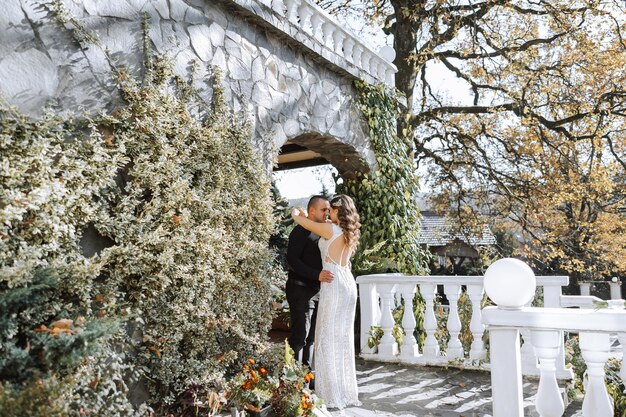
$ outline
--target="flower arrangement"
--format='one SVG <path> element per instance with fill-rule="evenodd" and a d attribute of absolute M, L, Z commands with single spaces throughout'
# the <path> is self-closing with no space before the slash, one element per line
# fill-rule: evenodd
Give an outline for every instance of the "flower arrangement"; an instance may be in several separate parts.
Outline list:
<path fill-rule="evenodd" d="M 230 381 L 228 385 L 229 392 L 228 397 L 231 405 L 252 415 L 261 415 L 268 405 L 272 405 L 272 411 L 276 417 L 308 417 L 321 412 L 323 402 L 308 385 L 314 378 L 308 367 L 295 360 L 293 352 L 285 341 L 285 353 L 282 361 L 277 364 L 273 373 L 268 372 L 266 368 L 260 367 L 254 359 L 249 358 L 242 368 L 241 372 Z"/>
<path fill-rule="evenodd" d="M 230 381 L 230 399 L 233 405 L 238 408 L 258 413 L 265 407 L 268 406 L 276 388 L 276 381 L 270 376 L 265 368 L 257 366 L 256 362 L 253 358 L 249 358 L 239 374 Z"/>

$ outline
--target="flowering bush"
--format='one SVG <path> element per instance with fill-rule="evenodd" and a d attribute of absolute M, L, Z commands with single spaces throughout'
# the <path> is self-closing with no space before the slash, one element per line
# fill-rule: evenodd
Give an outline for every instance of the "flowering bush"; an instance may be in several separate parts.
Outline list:
<path fill-rule="evenodd" d="M 237 408 L 258 412 L 267 405 L 268 405 L 276 387 L 276 383 L 273 378 L 269 375 L 266 369 L 262 367 L 258 368 L 254 359 L 249 358 L 239 374 L 230 381 L 230 399 Z"/>

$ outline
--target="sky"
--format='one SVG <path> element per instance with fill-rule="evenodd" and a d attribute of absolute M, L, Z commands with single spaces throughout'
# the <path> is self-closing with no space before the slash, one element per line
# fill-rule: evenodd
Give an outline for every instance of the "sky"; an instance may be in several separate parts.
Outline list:
<path fill-rule="evenodd" d="M 273 173 L 273 178 L 282 196 L 287 199 L 297 199 L 321 193 L 324 183 L 330 195 L 335 193 L 335 184 L 331 174 L 337 173 L 335 168 L 330 165 L 317 166 L 319 167 L 302 168 L 285 171 L 278 171 Z"/>

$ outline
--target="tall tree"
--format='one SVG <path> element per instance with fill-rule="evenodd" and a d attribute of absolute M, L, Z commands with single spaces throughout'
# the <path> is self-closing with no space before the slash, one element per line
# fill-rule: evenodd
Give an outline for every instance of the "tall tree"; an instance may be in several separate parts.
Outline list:
<path fill-rule="evenodd" d="M 552 270 L 570 273 L 575 278 L 598 278 L 608 274 L 626 272 L 626 204 L 624 199 L 626 172 L 626 137 L 624 133 L 626 43 L 623 38 L 625 25 L 624 3 L 616 0 L 364 0 L 359 6 L 366 10 L 393 35 L 397 66 L 396 87 L 407 96 L 409 107 L 399 125 L 400 133 L 413 134 L 418 162 L 431 164 L 429 180 L 448 207 L 452 204 L 460 219 L 470 219 L 469 213 L 496 216 L 518 228 L 525 238 L 520 253 Z M 452 95 L 436 87 L 443 72 L 453 74 L 468 87 L 463 94 Z M 350 12 L 353 2 L 342 0 L 322 0 L 322 5 L 338 13 Z"/>

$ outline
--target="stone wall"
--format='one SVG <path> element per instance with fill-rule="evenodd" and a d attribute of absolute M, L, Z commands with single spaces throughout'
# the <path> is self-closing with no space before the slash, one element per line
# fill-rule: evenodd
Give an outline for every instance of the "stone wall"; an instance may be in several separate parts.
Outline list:
<path fill-rule="evenodd" d="M 364 125 L 354 103 L 356 92 L 353 84 L 354 76 L 312 49 L 311 45 L 320 44 L 315 36 L 297 31 L 299 41 L 282 31 L 268 20 L 268 16 L 295 31 L 294 25 L 261 2 L 248 1 L 254 8 L 244 8 L 236 0 L 61 0 L 67 9 L 88 29 L 98 35 L 101 44 L 82 48 L 37 0 L 4 0 L 0 13 L 0 90 L 4 99 L 29 116 L 40 117 L 46 105 L 58 111 L 79 112 L 112 111 L 120 102 L 103 50 L 107 47 L 117 62 L 128 66 L 136 76 L 141 76 L 143 55 L 142 17 L 145 12 L 150 20 L 149 39 L 157 52 L 169 55 L 174 62 L 175 72 L 188 78 L 192 62 L 198 63 L 196 86 L 204 100 L 209 101 L 212 93 L 210 80 L 216 67 L 221 70 L 227 101 L 235 113 L 248 115 L 254 126 L 253 139 L 270 167 L 276 151 L 289 139 L 319 152 L 343 172 L 368 169 L 374 166 L 373 154 L 369 148 Z"/>

